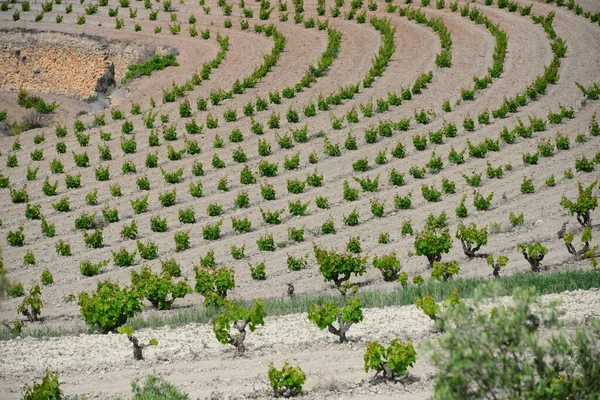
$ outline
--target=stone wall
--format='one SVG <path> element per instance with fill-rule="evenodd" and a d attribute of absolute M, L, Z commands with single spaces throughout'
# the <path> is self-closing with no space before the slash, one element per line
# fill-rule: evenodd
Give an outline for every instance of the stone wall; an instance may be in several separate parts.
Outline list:
<path fill-rule="evenodd" d="M 20 88 L 34 92 L 53 93 L 86 98 L 94 94 L 97 82 L 112 63 L 115 67 L 115 80 L 119 82 L 127 70 L 127 65 L 148 56 L 149 50 L 145 48 L 139 48 L 131 44 L 118 42 L 110 42 L 98 37 L 68 35 L 55 32 L 45 32 L 14 30 L 0 31 L 0 90 L 16 90 Z"/>

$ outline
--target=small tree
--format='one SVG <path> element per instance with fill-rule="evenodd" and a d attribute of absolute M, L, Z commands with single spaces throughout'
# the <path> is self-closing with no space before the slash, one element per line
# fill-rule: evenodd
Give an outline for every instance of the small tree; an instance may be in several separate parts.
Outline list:
<path fill-rule="evenodd" d="M 293 367 L 286 362 L 284 364 L 281 370 L 276 369 L 272 361 L 269 366 L 268 375 L 270 385 L 273 390 L 276 397 L 281 396 L 288 398 L 296 395 L 302 392 L 302 386 L 306 380 L 306 376 L 299 366 Z"/>
<path fill-rule="evenodd" d="M 339 342 L 344 343 L 347 341 L 346 334 L 349 329 L 354 323 L 358 323 L 362 321 L 363 317 L 360 298 L 355 297 L 343 308 L 336 306 L 330 301 L 321 306 L 315 303 L 311 303 L 308 310 L 308 319 L 314 323 L 321 330 L 327 328 L 329 332 L 339 337 Z M 337 328 L 333 325 L 336 320 L 338 324 Z"/>
<path fill-rule="evenodd" d="M 241 307 L 233 302 L 229 302 L 224 310 L 218 316 L 213 319 L 213 331 L 218 341 L 223 344 L 230 344 L 235 347 L 238 355 L 242 355 L 245 351 L 244 341 L 246 336 L 246 326 L 253 333 L 258 325 L 264 325 L 264 318 L 266 315 L 263 308 L 261 299 L 257 299 L 254 304 L 254 308 L 250 310 Z M 237 334 L 232 335 L 230 331 L 232 328 L 238 331 Z"/>
<path fill-rule="evenodd" d="M 495 259 L 493 255 L 488 255 L 486 259 L 487 263 L 493 268 L 493 273 L 494 277 L 498 278 L 500 277 L 500 273 L 499 273 L 501 268 L 505 267 L 508 261 L 508 257 L 504 256 L 499 256 Z"/>
<path fill-rule="evenodd" d="M 23 400 L 60 400 L 63 398 L 63 394 L 60 388 L 59 377 L 58 373 L 53 373 L 51 370 L 47 369 L 41 383 L 34 382 L 32 386 L 26 385 L 23 390 L 24 391 Z"/>
<path fill-rule="evenodd" d="M 488 254 L 475 254 L 482 246 L 487 246 L 488 235 L 487 226 L 479 230 L 476 225 L 473 223 L 467 226 L 461 223 L 458 228 L 456 234 L 456 238 L 460 240 L 465 255 L 471 258 L 474 257 L 479 257 L 486 258 Z"/>
<path fill-rule="evenodd" d="M 144 266 L 140 272 L 132 271 L 131 276 L 132 285 L 138 293 L 139 297 L 148 299 L 153 307 L 162 310 L 167 310 L 171 309 L 173 302 L 178 298 L 182 298 L 192 291 L 187 282 L 187 278 L 179 282 L 175 283 L 170 275 L 166 274 L 153 274 L 149 267 Z"/>
<path fill-rule="evenodd" d="M 401 269 L 401 264 L 397 257 L 395 252 L 379 257 L 375 256 L 373 259 L 373 267 L 380 270 L 385 282 L 396 281 Z"/>
<path fill-rule="evenodd" d="M 586 258 L 593 258 L 594 253 L 598 250 L 598 246 L 590 247 L 590 243 L 592 239 L 592 231 L 591 227 L 587 227 L 583 229 L 581 236 L 581 242 L 583 245 L 578 251 L 573 244 L 574 238 L 573 232 L 568 232 L 564 234 L 563 238 L 566 246 L 569 253 L 575 256 L 576 260 L 580 260 Z"/>
<path fill-rule="evenodd" d="M 39 285 L 36 285 L 29 290 L 29 295 L 24 298 L 21 304 L 17 309 L 17 312 L 25 316 L 31 322 L 35 322 L 39 320 L 38 317 L 41 313 L 41 310 L 43 306 L 43 303 L 41 299 L 41 290 Z"/>
<path fill-rule="evenodd" d="M 442 230 L 426 227 L 426 229 L 415 237 L 414 247 L 416 251 L 416 255 L 422 256 L 426 256 L 429 262 L 429 268 L 433 267 L 434 262 L 440 262 L 443 254 L 448 253 L 452 245 L 452 240 L 450 235 L 448 229 L 442 229 Z"/>
<path fill-rule="evenodd" d="M 327 250 L 314 245 L 313 248 L 316 260 L 319 266 L 319 272 L 323 275 L 325 282 L 332 281 L 341 294 L 345 296 L 347 291 L 351 286 L 349 282 L 351 275 L 360 276 L 366 273 L 367 257 L 362 257 L 348 252 L 344 253 L 337 253 L 333 250 Z"/>
<path fill-rule="evenodd" d="M 372 370 L 376 371 L 376 376 L 382 372 L 384 377 L 389 380 L 393 380 L 396 376 L 405 374 L 408 368 L 412 366 L 416 360 L 416 353 L 411 342 L 402 343 L 398 339 L 394 339 L 387 348 L 376 342 L 369 342 L 364 356 L 364 364 L 365 372 Z"/>
<path fill-rule="evenodd" d="M 438 305 L 435 301 L 435 298 L 429 293 L 427 293 L 421 297 L 416 297 L 416 304 L 417 308 L 422 309 L 425 315 L 434 321 L 440 322 L 440 328 L 443 329 L 444 324 L 441 318 L 441 314 L 442 309 L 447 309 L 452 307 L 461 302 L 459 298 L 457 290 L 455 288 L 444 301 L 443 308 Z"/>
<path fill-rule="evenodd" d="M 444 263 L 439 262 L 435 262 L 431 271 L 431 279 L 436 280 L 441 280 L 446 281 L 453 277 L 454 275 L 458 275 L 460 268 L 457 261 L 451 261 Z"/>
<path fill-rule="evenodd" d="M 224 267 L 218 268 L 211 266 L 195 266 L 194 268 L 196 280 L 195 288 L 196 292 L 204 296 L 204 305 L 222 305 L 227 295 L 227 292 L 235 287 L 234 273 L 233 269 Z"/>
<path fill-rule="evenodd" d="M 547 398 L 558 399 L 579 398 L 584 399 L 596 397 L 600 390 L 600 380 L 596 379 L 600 371 L 600 366 L 596 361 L 600 356 L 600 324 L 596 321 L 583 328 L 570 326 L 568 335 L 561 333 L 564 327 L 555 304 L 543 304 L 531 291 L 523 290 L 516 292 L 511 305 L 505 306 L 500 304 L 489 313 L 490 302 L 494 305 L 494 299 L 485 299 L 501 285 L 480 287 L 476 290 L 473 302 L 459 304 L 443 313 L 443 318 L 454 327 L 433 342 L 434 350 L 432 359 L 439 371 L 434 383 L 435 397 L 469 399 L 522 399 Z"/>
<path fill-rule="evenodd" d="M 125 324 L 127 319 L 142 311 L 142 305 L 134 288 L 125 287 L 121 289 L 118 283 L 107 280 L 98 282 L 96 292 L 91 293 L 83 292 L 79 294 L 77 303 L 80 307 L 80 311 L 86 324 L 98 329 L 103 333 L 107 333 Z"/>
<path fill-rule="evenodd" d="M 133 356 L 136 361 L 143 360 L 143 348 L 151 346 L 157 346 L 158 342 L 155 338 L 151 339 L 147 344 L 139 344 L 139 341 L 135 335 L 135 330 L 131 327 L 120 327 L 117 329 L 119 333 L 127 335 L 128 339 L 132 343 L 133 347 Z"/>
<path fill-rule="evenodd" d="M 594 182 L 584 189 L 580 182 L 578 185 L 578 196 L 575 202 L 570 200 L 564 195 L 561 200 L 560 205 L 567 210 L 571 216 L 576 215 L 577 220 L 582 227 L 591 227 L 591 219 L 590 212 L 597 208 L 598 204 L 597 196 L 593 195 L 593 191 L 598 182 Z"/>
<path fill-rule="evenodd" d="M 529 263 L 533 272 L 539 272 L 540 268 L 541 262 L 549 250 L 544 246 L 538 242 L 533 242 L 535 243 L 525 244 L 521 243 L 517 245 L 517 247 L 524 257 Z"/>

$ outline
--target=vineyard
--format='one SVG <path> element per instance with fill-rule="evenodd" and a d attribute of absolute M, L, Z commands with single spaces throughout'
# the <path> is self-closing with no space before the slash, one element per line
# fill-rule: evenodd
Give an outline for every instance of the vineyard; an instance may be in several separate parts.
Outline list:
<path fill-rule="evenodd" d="M 535 288 L 543 304 L 560 299 L 559 312 L 550 307 L 542 334 L 557 328 L 554 311 L 570 329 L 600 330 L 600 276 L 597 272 L 600 240 L 598 204 L 600 160 L 600 3 L 592 0 L 479 0 L 467 3 L 444 0 L 97 0 L 11 1 L 1 2 L 0 23 L 0 127 L 0 351 L 0 398 L 23 398 L 23 387 L 46 376 L 45 386 L 57 379 L 64 394 L 106 399 L 130 395 L 132 380 L 159 374 L 175 386 L 166 398 L 202 398 L 335 397 L 350 398 L 485 398 L 490 389 L 459 396 L 451 357 L 441 350 L 468 343 L 457 326 L 470 326 L 480 311 L 490 332 L 513 323 L 517 333 L 521 322 L 507 295 L 537 311 L 537 298 L 526 289 Z M 593 399 L 600 389 L 562 371 L 545 378 L 557 399 L 561 390 Z M 499 308 L 477 310 L 472 302 L 495 292 Z M 534 398 L 524 388 L 493 398 Z M 587 346 L 583 334 L 573 346 Z"/>

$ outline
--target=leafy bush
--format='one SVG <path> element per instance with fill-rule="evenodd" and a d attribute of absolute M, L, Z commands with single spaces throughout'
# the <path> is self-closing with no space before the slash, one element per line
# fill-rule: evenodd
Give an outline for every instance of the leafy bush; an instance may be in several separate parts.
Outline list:
<path fill-rule="evenodd" d="M 414 244 L 416 255 L 428 257 L 429 267 L 433 267 L 434 262 L 440 262 L 443 254 L 448 253 L 452 245 L 452 240 L 447 228 L 440 230 L 428 227 L 422 232 L 416 236 Z"/>
<path fill-rule="evenodd" d="M 151 303 L 153 307 L 162 310 L 167 310 L 171 309 L 173 303 L 176 299 L 185 297 L 191 290 L 186 279 L 176 283 L 173 282 L 171 275 L 160 274 L 153 274 L 149 267 L 143 267 L 139 274 L 132 270 L 131 278 L 132 286 L 138 293 L 141 298 L 145 298 Z"/>
<path fill-rule="evenodd" d="M 136 251 L 129 253 L 123 246 L 117 252 L 111 251 L 113 257 L 113 261 L 116 266 L 123 267 L 128 267 L 134 264 L 135 261 Z"/>
<path fill-rule="evenodd" d="M 522 253 L 524 257 L 529 263 L 533 272 L 539 272 L 540 268 L 541 262 L 549 250 L 544 246 L 538 242 L 534 242 L 529 244 L 525 244 L 521 243 L 517 245 L 518 250 Z"/>
<path fill-rule="evenodd" d="M 130 200 L 131 205 L 135 213 L 136 214 L 140 214 L 146 211 L 148 206 L 148 195 L 147 195 L 142 198 L 138 199 Z"/>
<path fill-rule="evenodd" d="M 535 192 L 534 184 L 533 183 L 533 179 L 531 178 L 524 177 L 522 182 L 521 185 L 520 190 L 522 194 L 531 194 Z"/>
<path fill-rule="evenodd" d="M 333 250 L 329 250 L 313 245 L 314 254 L 321 274 L 326 282 L 332 282 L 342 295 L 345 295 L 347 291 L 351 286 L 349 282 L 351 275 L 360 276 L 366 272 L 366 266 L 367 258 L 349 253 L 338 253 Z"/>
<path fill-rule="evenodd" d="M 57 243 L 55 247 L 57 254 L 58 254 L 65 257 L 70 256 L 71 256 L 71 248 L 70 243 L 66 242 L 61 239 Z"/>
<path fill-rule="evenodd" d="M 431 271 L 431 280 L 441 280 L 446 281 L 459 273 L 460 269 L 458 263 L 455 261 L 452 261 L 444 263 L 439 262 L 435 262 Z"/>
<path fill-rule="evenodd" d="M 24 245 L 25 237 L 23 233 L 24 227 L 20 225 L 16 231 L 9 231 L 6 238 L 9 245 L 15 247 L 21 247 Z"/>
<path fill-rule="evenodd" d="M 157 258 L 158 256 L 158 247 L 154 242 L 150 241 L 146 244 L 144 244 L 138 240 L 136 243 L 137 243 L 137 248 L 141 258 L 145 260 L 152 260 Z"/>
<path fill-rule="evenodd" d="M 486 258 L 487 254 L 476 254 L 476 252 L 480 250 L 481 247 L 487 245 L 488 235 L 487 227 L 478 229 L 476 225 L 473 223 L 468 226 L 461 223 L 458 228 L 456 234 L 456 238 L 460 240 L 461 242 L 464 253 L 469 257 L 481 257 Z"/>
<path fill-rule="evenodd" d="M 227 303 L 227 306 L 217 317 L 213 318 L 213 331 L 218 341 L 223 344 L 232 344 L 236 349 L 236 353 L 241 355 L 245 353 L 244 341 L 246 336 L 246 326 L 252 332 L 260 325 L 264 325 L 264 318 L 266 315 L 263 308 L 261 299 L 255 300 L 253 309 L 245 309 L 232 302 Z M 230 332 L 231 328 L 237 329 L 238 333 L 233 335 Z"/>
<path fill-rule="evenodd" d="M 107 280 L 98 282 L 96 291 L 91 293 L 83 292 L 78 295 L 77 303 L 80 307 L 80 311 L 86 324 L 105 333 L 112 331 L 126 323 L 127 319 L 142 311 L 142 304 L 135 289 L 126 287 L 120 288 L 118 284 Z"/>
<path fill-rule="evenodd" d="M 425 185 L 423 185 L 421 189 L 422 194 L 423 198 L 429 202 L 439 202 L 441 198 L 442 193 L 436 189 L 434 185 L 429 186 Z"/>
<path fill-rule="evenodd" d="M 397 257 L 395 252 L 384 255 L 380 257 L 376 256 L 373 259 L 373 267 L 379 270 L 383 277 L 384 281 L 388 282 L 397 280 L 401 269 L 401 264 Z"/>
<path fill-rule="evenodd" d="M 17 309 L 17 313 L 21 314 L 27 318 L 31 322 L 35 322 L 39 320 L 38 317 L 41 313 L 41 311 L 43 304 L 41 297 L 41 290 L 38 284 L 29 289 L 29 294 L 25 297 Z"/>
<path fill-rule="evenodd" d="M 267 235 L 260 236 L 256 241 L 257 246 L 260 251 L 267 251 L 274 252 L 276 248 L 275 247 L 274 239 L 272 234 L 265 234 Z"/>
<path fill-rule="evenodd" d="M 221 234 L 221 233 L 220 229 L 223 221 L 221 220 L 216 223 L 212 224 L 208 224 L 202 228 L 202 235 L 205 240 L 218 240 Z"/>
<path fill-rule="evenodd" d="M 251 277 L 254 280 L 266 280 L 266 276 L 265 267 L 264 261 L 254 266 L 250 265 L 250 269 Z"/>
<path fill-rule="evenodd" d="M 102 228 L 98 228 L 93 232 L 88 234 L 88 232 L 83 232 L 84 240 L 86 247 L 95 249 L 97 248 L 101 248 L 103 245 L 103 232 Z"/>
<path fill-rule="evenodd" d="M 177 252 L 189 249 L 190 245 L 190 243 L 189 230 L 185 231 L 180 231 L 175 233 L 174 236 L 175 245 L 175 249 Z"/>
<path fill-rule="evenodd" d="M 346 334 L 349 329 L 354 323 L 360 323 L 363 319 L 363 314 L 361 308 L 361 303 L 360 298 L 356 297 L 348 302 L 346 306 L 342 308 L 335 306 L 330 300 L 322 306 L 315 303 L 310 303 L 308 311 L 308 319 L 314 323 L 321 330 L 327 328 L 329 332 L 339 337 L 340 343 L 345 343 L 347 340 Z M 337 320 L 339 327 L 333 325 Z"/>
<path fill-rule="evenodd" d="M 569 200 L 564 194 L 561 200 L 560 205 L 568 211 L 571 216 L 576 215 L 576 219 L 582 227 L 591 227 L 591 218 L 590 213 L 597 208 L 598 204 L 597 196 L 592 193 L 598 182 L 594 182 L 585 188 L 578 182 L 578 196 L 575 201 Z"/>
<path fill-rule="evenodd" d="M 302 392 L 302 385 L 304 384 L 306 377 L 299 366 L 293 367 L 286 362 L 284 364 L 281 370 L 276 369 L 272 361 L 269 366 L 268 375 L 271 387 L 273 390 L 276 397 L 282 396 L 288 398 L 296 395 Z"/>
<path fill-rule="evenodd" d="M 54 233 L 56 232 L 56 226 L 53 224 L 49 224 L 45 217 L 42 217 L 42 233 L 47 237 L 54 237 Z"/>
<path fill-rule="evenodd" d="M 461 329 L 450 329 L 437 342 L 433 357 L 440 374 L 436 379 L 434 386 L 436 395 L 465 398 L 500 397 L 512 398 L 529 397 L 567 398 L 575 394 L 585 399 L 600 390 L 599 383 L 593 377 L 598 368 L 591 361 L 598 356 L 598 339 L 600 332 L 600 325 L 595 322 L 585 328 L 576 328 L 572 335 L 563 334 L 564 325 L 554 304 L 544 305 L 531 291 L 522 290 L 515 293 L 511 305 L 504 306 L 494 299 L 485 299 L 487 293 L 495 293 L 494 288 L 478 289 L 474 303 L 456 305 L 444 313 L 444 319 Z M 494 307 L 490 313 L 489 308 L 490 302 Z"/>
<path fill-rule="evenodd" d="M 487 197 L 484 197 L 480 192 L 476 191 L 474 193 L 473 204 L 477 210 L 482 211 L 486 211 L 490 208 L 492 199 L 493 199 L 494 193 L 490 193 Z"/>
<path fill-rule="evenodd" d="M 176 189 L 171 190 L 173 191 L 168 192 L 164 192 L 159 195 L 159 200 L 162 206 L 165 207 L 169 207 L 175 204 L 176 202 Z"/>
<path fill-rule="evenodd" d="M 98 263 L 93 263 L 87 259 L 85 259 L 81 261 L 80 266 L 80 271 L 82 275 L 89 277 L 97 275 L 99 273 L 100 269 L 107 265 L 108 265 L 109 260 L 102 261 Z"/>
<path fill-rule="evenodd" d="M 150 220 L 150 227 L 153 232 L 166 232 L 168 229 L 167 222 L 166 218 L 162 218 L 159 216 L 152 216 Z"/>
<path fill-rule="evenodd" d="M 416 360 L 416 353 L 411 342 L 402 343 L 397 339 L 393 339 L 388 347 L 386 348 L 377 342 L 368 342 L 364 357 L 364 364 L 365 372 L 372 370 L 376 370 L 376 375 L 382 372 L 384 377 L 389 380 L 393 380 L 396 376 L 405 374 L 408 368 L 412 366 Z"/>
<path fill-rule="evenodd" d="M 53 373 L 50 369 L 46 369 L 46 372 L 42 379 L 41 383 L 34 382 L 32 386 L 26 385 L 23 389 L 23 400 L 40 400 L 44 399 L 53 400 L 59 400 L 63 398 L 63 394 L 60 388 L 59 376 L 57 372 Z"/>

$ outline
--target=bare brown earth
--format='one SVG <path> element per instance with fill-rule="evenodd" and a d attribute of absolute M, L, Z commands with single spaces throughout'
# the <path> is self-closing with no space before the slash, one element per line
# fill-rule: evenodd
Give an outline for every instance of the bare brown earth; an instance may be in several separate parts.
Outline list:
<path fill-rule="evenodd" d="M 462 89 L 473 86 L 473 76 L 484 76 L 492 62 L 495 39 L 484 27 L 446 9 L 424 8 L 428 17 L 441 17 L 452 34 L 453 67 L 437 69 L 434 55 L 440 51 L 438 35 L 429 28 L 385 11 L 387 4 L 377 0 L 378 10 L 367 14 L 390 18 L 395 28 L 396 51 L 382 77 L 343 104 L 309 119 L 301 113 L 307 103 L 363 79 L 380 44 L 380 35 L 370 24 L 329 17 L 330 26 L 343 33 L 340 51 L 327 74 L 304 91 L 254 117 L 266 127 L 262 138 L 250 132 L 251 119 L 242 114 L 242 105 L 297 83 L 309 66 L 315 64 L 327 45 L 327 33 L 293 23 L 293 4 L 289 3 L 290 21 L 277 23 L 277 9 L 269 19 L 288 40 L 278 63 L 256 87 L 205 111 L 196 111 L 196 100 L 219 88 L 229 90 L 237 78 L 247 77 L 271 50 L 273 40 L 252 30 L 258 19 L 258 3 L 247 1 L 246 6 L 255 10 L 248 31 L 240 30 L 241 9 L 234 3 L 232 30 L 223 28 L 224 16 L 214 0 L 206 0 L 212 14 L 206 15 L 195 1 L 175 5 L 183 33 L 169 35 L 170 16 L 161 9 L 157 21 L 150 21 L 142 2 L 130 2 L 139 11 L 136 19 L 129 19 L 125 8 L 119 8 L 126 27 L 117 31 L 106 7 L 86 18 L 86 25 L 76 25 L 77 16 L 84 14 L 83 6 L 74 1 L 72 14 L 64 14 L 65 1 L 38 23 L 33 22 L 41 7 L 39 3 L 13 23 L 12 11 L 0 13 L 0 26 L 86 34 L 152 47 L 177 48 L 179 65 L 138 79 L 113 93 L 110 100 L 134 125 L 138 152 L 124 156 L 119 145 L 122 121 L 111 121 L 109 112 L 72 96 L 44 95 L 44 99 L 62 103 L 55 120 L 68 126 L 67 138 L 57 139 L 53 126 L 21 134 L 18 168 L 6 168 L 6 160 L 15 138 L 0 137 L 0 173 L 10 177 L 11 189 L 27 185 L 30 203 L 42 205 L 42 214 L 57 227 L 54 239 L 41 235 L 39 222 L 24 219 L 25 204 L 12 204 L 8 189 L 0 189 L 0 236 L 9 277 L 30 287 L 38 282 L 43 268 L 51 270 L 55 283 L 43 288 L 45 327 L 71 327 L 83 325 L 77 306 L 63 302 L 64 295 L 93 290 L 99 280 L 112 279 L 128 285 L 131 272 L 146 264 L 159 272 L 161 260 L 175 257 L 193 286 L 193 266 L 211 249 L 218 263 L 235 268 L 236 288 L 229 295 L 235 299 L 283 296 L 288 282 L 293 282 L 297 293 L 333 293 L 335 289 L 323 282 L 312 253 L 313 243 L 342 251 L 350 238 L 360 236 L 363 254 L 370 257 L 396 251 L 408 276 L 419 274 L 429 277 L 425 258 L 412 256 L 414 237 L 400 235 L 400 226 L 408 219 L 417 233 L 429 214 L 447 213 L 452 235 L 460 222 L 491 226 L 486 252 L 510 257 L 504 275 L 530 269 L 515 245 L 538 240 L 550 250 L 543 263 L 549 271 L 591 268 L 588 261 L 575 261 L 555 234 L 567 220 L 570 229 L 579 232 L 575 220 L 558 205 L 563 194 L 574 198 L 578 181 L 586 185 L 598 179 L 598 165 L 593 173 L 575 172 L 574 161 L 582 156 L 592 159 L 600 149 L 599 138 L 588 135 L 589 120 L 600 111 L 600 102 L 584 101 L 575 81 L 587 87 L 600 80 L 600 27 L 562 7 L 534 1 L 533 14 L 543 15 L 555 10 L 554 29 L 568 44 L 567 56 L 561 60 L 559 83 L 549 86 L 545 95 L 504 119 L 496 119 L 467 133 L 462 128 L 463 119 L 500 106 L 505 98 L 521 93 L 550 64 L 553 54 L 544 30 L 528 18 L 478 2 L 479 9 L 510 36 L 503 74 L 471 102 L 456 104 Z M 161 346 L 148 350 L 146 362 L 133 363 L 127 341 L 120 335 L 91 335 L 54 339 L 23 339 L 0 343 L 0 397 L 17 398 L 21 385 L 39 377 L 47 364 L 59 370 L 67 394 L 84 393 L 93 398 L 110 398 L 128 393 L 130 379 L 156 371 L 200 399 L 217 390 L 230 397 L 267 397 L 266 367 L 271 360 L 297 362 L 307 373 L 308 398 L 331 398 L 331 390 L 337 388 L 335 398 L 424 398 L 431 395 L 434 369 L 423 356 L 411 372 L 419 380 L 410 384 L 371 385 L 361 366 L 365 342 L 374 339 L 386 341 L 397 336 L 420 343 L 435 336 L 429 321 L 413 307 L 367 310 L 364 323 L 351 328 L 352 343 L 342 347 L 299 315 L 271 319 L 251 337 L 248 358 L 232 359 L 231 349 L 217 344 L 207 324 L 139 331 L 142 338 L 158 337 Z M 498 137 L 501 129 L 558 111 L 560 105 L 576 109 L 576 117 L 511 145 L 501 144 L 501 150 L 480 159 L 467 157 L 464 165 L 452 165 L 447 160 L 448 151 Z M 178 102 L 161 104 L 162 90 L 186 81 L 219 51 L 216 34 L 229 35 L 230 50 L 219 69 L 186 96 L 194 106 L 193 118 L 204 125 L 208 113 L 219 118 L 219 127 L 194 136 L 185 134 L 186 119 L 179 118 Z M 419 96 L 370 119 L 361 116 L 359 105 L 411 86 L 418 74 L 433 70 L 434 80 Z M 157 102 L 156 113 L 168 115 L 177 128 L 179 139 L 150 149 L 142 117 L 130 114 L 134 102 L 148 112 L 151 98 Z M 104 248 L 85 249 L 82 233 L 74 229 L 74 220 L 84 212 L 101 214 L 105 204 L 118 209 L 120 221 L 104 228 Z M 121 228 L 135 219 L 142 243 L 153 241 L 159 246 L 159 260 L 144 262 L 138 258 L 133 268 L 114 267 L 111 252 L 123 247 L 133 252 L 137 244 L 120 236 Z M 367 145 L 362 135 L 367 128 L 385 120 L 397 121 L 425 108 L 437 115 L 427 127 L 412 121 L 411 129 Z M 540 140 L 553 140 L 558 132 L 570 138 L 572 148 L 541 159 L 537 165 L 524 165 L 521 154 L 535 151 Z M 458 136 L 421 152 L 414 150 L 411 137 L 439 129 L 444 121 L 457 123 Z M 241 146 L 259 183 L 270 182 L 277 192 L 276 201 L 263 201 L 259 184 L 241 185 L 238 180 L 244 165 L 233 161 L 232 152 Z M 445 260 L 459 260 L 462 276 L 489 276 L 492 272 L 483 259 L 466 259 L 457 240 Z M 373 193 L 362 192 L 355 203 L 342 200 L 342 181 L 359 188 L 351 177 L 380 176 L 380 189 Z M 461 175 L 483 173 L 482 194 L 495 193 L 490 211 L 478 212 L 473 206 L 473 192 Z M 80 110 L 106 115 L 107 127 L 93 127 L 93 114 L 78 117 L 89 127 L 90 146 L 81 149 L 73 133 L 73 122 Z M 270 141 L 274 153 L 264 159 L 280 164 L 277 178 L 258 178 L 258 139 Z M 566 307 L 596 318 L 591 302 L 598 303 L 598 291 L 564 295 Z M 287 192 L 287 180 L 304 178 L 315 170 L 324 175 L 324 185 L 295 196 Z M 441 186 L 442 177 L 456 182 L 457 194 L 444 194 L 441 203 L 428 203 L 421 195 L 421 185 Z M 443 171 L 416 181 L 407 173 L 412 166 L 424 167 L 433 151 L 444 159 Z M 147 169 L 144 164 L 147 154 L 158 152 L 159 167 L 171 172 L 184 167 L 183 182 L 170 186 L 163 181 L 160 169 Z M 280 150 L 275 137 L 307 124 L 311 140 Z M 129 202 L 147 194 L 136 187 L 136 179 L 146 174 L 151 184 L 148 212 L 135 216 Z M 359 151 L 342 150 L 341 158 L 323 154 L 324 137 L 341 146 L 350 132 L 357 137 Z M 81 174 L 82 188 L 66 190 L 63 174 L 51 174 L 47 166 L 55 157 L 65 164 L 65 174 Z M 166 145 L 182 150 L 185 138 L 198 140 L 202 153 L 169 162 Z M 356 281 L 365 284 L 362 290 L 391 289 L 398 283 L 385 283 L 377 270 L 371 268 Z M 78 265 L 83 259 L 111 261 L 99 276 L 82 277 Z M 0 110 L 8 108 L 10 122 L 20 119 L 22 110 L 16 107 L 16 92 L 0 92 Z M 344 115 L 355 106 L 361 121 L 333 131 L 329 117 Z M 222 237 L 213 243 L 202 239 L 202 227 L 223 219 Z M 175 253 L 173 233 L 190 229 L 191 249 Z M 13 320 L 21 298 L 0 302 L 0 320 Z M 240 236 L 231 228 L 231 217 L 249 217 L 254 230 Z M 6 244 L 6 234 L 23 224 L 26 244 L 19 248 Z M 255 240 L 272 233 L 279 248 L 274 253 L 259 252 Z M 292 273 L 286 267 L 287 256 L 308 256 L 308 268 Z M 485 178 L 486 164 L 512 166 L 503 179 Z M 198 31 L 211 28 L 210 40 L 189 36 L 187 19 L 193 13 Z M 265 261 L 267 281 L 252 281 L 248 265 Z M 284 210 L 281 225 L 267 225 L 259 210 Z M 293 217 L 288 211 L 289 201 L 310 202 L 306 217 Z M 198 222 L 190 226 L 179 222 L 178 211 L 187 207 L 194 207 Z M 394 196 L 412 193 L 412 210 L 394 210 Z M 41 189 L 46 176 L 59 183 L 58 196 L 46 198 Z M 160 205 L 158 194 L 177 189 L 177 204 L 166 209 Z M 168 233 L 151 232 L 150 217 L 158 215 L 168 220 Z M 387 183 L 391 168 L 406 174 L 406 185 L 398 188 Z M 70 151 L 89 153 L 91 167 L 76 168 Z M 305 227 L 305 242 L 297 243 L 288 240 L 288 227 Z M 110 166 L 110 182 L 96 182 L 93 171 L 97 165 Z M 54 248 L 59 239 L 70 242 L 73 256 L 66 258 L 57 255 Z M 385 202 L 385 218 L 379 220 L 370 213 L 372 199 Z M 241 191 L 249 192 L 251 207 L 240 210 L 232 202 Z M 470 216 L 459 222 L 454 211 L 465 194 Z M 356 174 L 350 165 L 362 156 L 369 159 L 370 171 Z M 203 298 L 194 293 L 175 303 L 177 307 L 198 306 Z M 298 170 L 285 171 L 282 163 L 299 151 L 301 161 Z M 59 214 L 51 204 L 68 195 L 72 211 Z M 189 184 L 201 180 L 205 194 L 198 200 L 189 195 Z M 407 147 L 405 159 L 394 159 L 389 154 L 399 140 Z M 344 226 L 342 218 L 357 209 L 361 223 L 355 227 Z M 508 213 L 525 213 L 525 226 L 511 228 Z M 526 195 L 519 192 L 523 178 L 534 178 L 535 193 Z M 99 163 L 98 144 L 110 147 L 114 160 Z M 338 233 L 322 236 L 320 226 L 331 216 Z M 272 113 L 281 114 L 281 128 L 273 131 L 265 126 Z M 238 126 L 246 138 L 239 144 L 228 142 L 228 135 Z M 246 258 L 234 261 L 229 248 L 246 245 Z M 202 162 L 206 175 L 194 178 L 190 170 L 195 159 Z M 223 216 L 207 217 L 208 204 L 223 204 Z M 122 175 L 120 166 L 130 160 L 138 167 L 135 175 Z M 229 108 L 237 109 L 239 120 L 226 124 L 222 113 Z M 284 116 L 291 107 L 300 113 L 300 123 L 289 124 Z M 98 188 L 98 206 L 87 206 L 84 195 Z M 36 266 L 23 266 L 23 257 L 29 249 L 36 255 Z M 330 209 L 317 209 L 314 200 L 318 195 L 329 198 Z M 305 17 L 316 16 L 316 2 L 305 1 Z M 229 192 L 217 191 L 217 182 L 226 175 L 230 183 Z M 214 153 L 228 164 L 223 170 L 210 166 Z M 388 163 L 381 165 L 373 163 L 377 154 L 387 148 Z M 31 161 L 29 154 L 36 148 L 45 150 L 43 161 Z M 26 181 L 26 170 L 40 166 L 36 181 Z M 123 196 L 113 199 L 108 186 L 120 184 Z M 586 11 L 598 11 L 597 1 L 580 1 Z M 56 154 L 55 145 L 64 140 L 68 153 Z M 221 149 L 212 148 L 216 134 L 226 141 Z M 390 244 L 378 244 L 379 234 L 389 232 Z M 101 142 L 99 132 L 112 132 L 112 141 Z M 557 186 L 547 188 L 543 182 L 554 174 Z M 44 133 L 46 141 L 35 146 L 33 136 Z M 453 112 L 442 112 L 442 102 L 449 99 Z M 320 161 L 312 166 L 307 159 L 314 150 Z M 574 180 L 563 176 L 566 168 L 574 169 Z M 583 144 L 574 141 L 581 133 L 587 137 Z M 62 24 L 53 23 L 58 14 L 65 16 Z M 142 32 L 133 32 L 134 22 L 142 25 Z M 162 27 L 162 34 L 152 34 L 155 26 Z M 143 316 L 155 314 L 148 306 Z M 108 1 L 111 8 L 119 6 L 115 0 Z M 578 313 L 573 322 L 585 321 Z M 333 2 L 327 1 L 328 17 Z"/>

